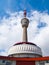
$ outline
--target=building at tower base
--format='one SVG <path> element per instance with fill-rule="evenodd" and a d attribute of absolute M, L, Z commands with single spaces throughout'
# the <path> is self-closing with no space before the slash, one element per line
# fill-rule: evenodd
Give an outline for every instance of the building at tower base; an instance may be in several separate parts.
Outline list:
<path fill-rule="evenodd" d="M 27 58 L 32 57 L 42 57 L 42 52 L 40 48 L 41 47 L 39 47 L 36 45 L 30 42 L 22 42 L 14 44 L 9 50 L 8 53 L 9 56 L 16 57 L 29 57 Z"/>

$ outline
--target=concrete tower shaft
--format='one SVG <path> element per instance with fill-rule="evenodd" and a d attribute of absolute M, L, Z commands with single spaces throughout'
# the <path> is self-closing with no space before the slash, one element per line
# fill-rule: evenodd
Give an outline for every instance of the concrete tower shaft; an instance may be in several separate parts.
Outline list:
<path fill-rule="evenodd" d="M 22 26 L 23 30 L 23 42 L 27 42 L 27 28 L 29 24 L 29 20 L 26 18 L 26 11 L 24 11 L 24 17 L 21 21 Z"/>

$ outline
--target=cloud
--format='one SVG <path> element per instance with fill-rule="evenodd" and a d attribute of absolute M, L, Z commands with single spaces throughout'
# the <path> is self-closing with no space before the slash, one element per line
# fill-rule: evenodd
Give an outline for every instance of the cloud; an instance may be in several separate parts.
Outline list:
<path fill-rule="evenodd" d="M 49 27 L 45 27 L 45 28 L 41 30 L 39 34 L 35 37 L 33 41 L 35 42 L 33 43 L 35 43 L 39 46 L 40 46 L 43 52 L 43 55 L 49 55 L 49 51 L 48 53 L 49 49 L 49 45 L 48 47 L 49 41 Z"/>
<path fill-rule="evenodd" d="M 10 11 L 6 11 L 6 13 L 10 15 L 8 18 L 6 16 L 2 17 L 4 18 L 0 20 L 2 23 L 0 25 L 0 51 L 1 49 L 0 55 L 7 55 L 7 53 L 10 47 L 14 44 L 18 42 L 21 42 L 22 40 L 22 33 L 21 20 L 23 17 L 23 11 L 12 13 Z M 36 44 L 40 47 L 41 47 L 41 48 L 43 52 L 44 57 L 45 55 L 49 55 L 48 51 L 49 53 L 49 45 L 48 47 L 49 41 L 49 14 L 46 12 L 42 12 L 42 13 L 38 11 L 30 11 L 28 14 L 27 19 L 28 17 L 30 21 L 28 29 L 28 41 L 31 42 L 35 43 Z M 1 51 L 4 49 L 6 51 Z"/>
<path fill-rule="evenodd" d="M 48 56 L 49 55 L 49 52 L 48 52 L 49 51 L 49 47 L 48 44 L 49 44 L 49 16 L 47 12 L 40 13 L 40 12 L 36 11 L 33 12 L 34 15 L 33 15 L 33 18 L 32 19 L 33 19 L 33 22 L 32 23 L 33 23 L 33 25 L 31 24 L 32 29 L 35 29 L 31 31 L 35 32 L 33 34 L 31 33 L 31 37 L 30 38 L 32 42 L 33 42 L 39 46 L 40 46 L 43 52 L 43 55 L 47 56 L 46 55 Z M 39 24 L 40 23 L 42 22 L 42 24 L 41 25 Z M 39 28 L 38 28 L 38 25 L 39 25 Z M 34 21 L 34 20 L 36 20 Z M 35 22 L 36 21 L 36 23 Z M 33 22 L 34 22 L 34 23 Z M 35 23 L 35 24 L 34 23 Z M 44 24 L 44 25 L 43 25 Z M 34 26 L 33 25 L 34 25 Z M 33 27 L 32 27 L 33 26 Z M 34 35 L 34 36 L 33 36 Z M 33 37 L 32 36 L 33 36 Z"/>

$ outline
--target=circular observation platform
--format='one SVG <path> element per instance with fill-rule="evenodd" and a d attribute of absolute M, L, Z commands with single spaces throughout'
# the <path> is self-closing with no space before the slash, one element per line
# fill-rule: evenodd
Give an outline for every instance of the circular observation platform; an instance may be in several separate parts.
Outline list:
<path fill-rule="evenodd" d="M 20 42 L 15 44 L 9 49 L 8 54 L 9 56 L 18 57 L 41 57 L 42 56 L 42 52 L 40 46 L 39 48 L 36 44 L 29 42 Z"/>

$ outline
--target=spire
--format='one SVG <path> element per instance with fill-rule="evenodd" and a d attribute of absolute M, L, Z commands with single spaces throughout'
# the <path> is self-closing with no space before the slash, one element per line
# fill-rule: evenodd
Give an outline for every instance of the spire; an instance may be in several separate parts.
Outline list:
<path fill-rule="evenodd" d="M 26 17 L 26 10 L 24 10 L 24 17 Z"/>

